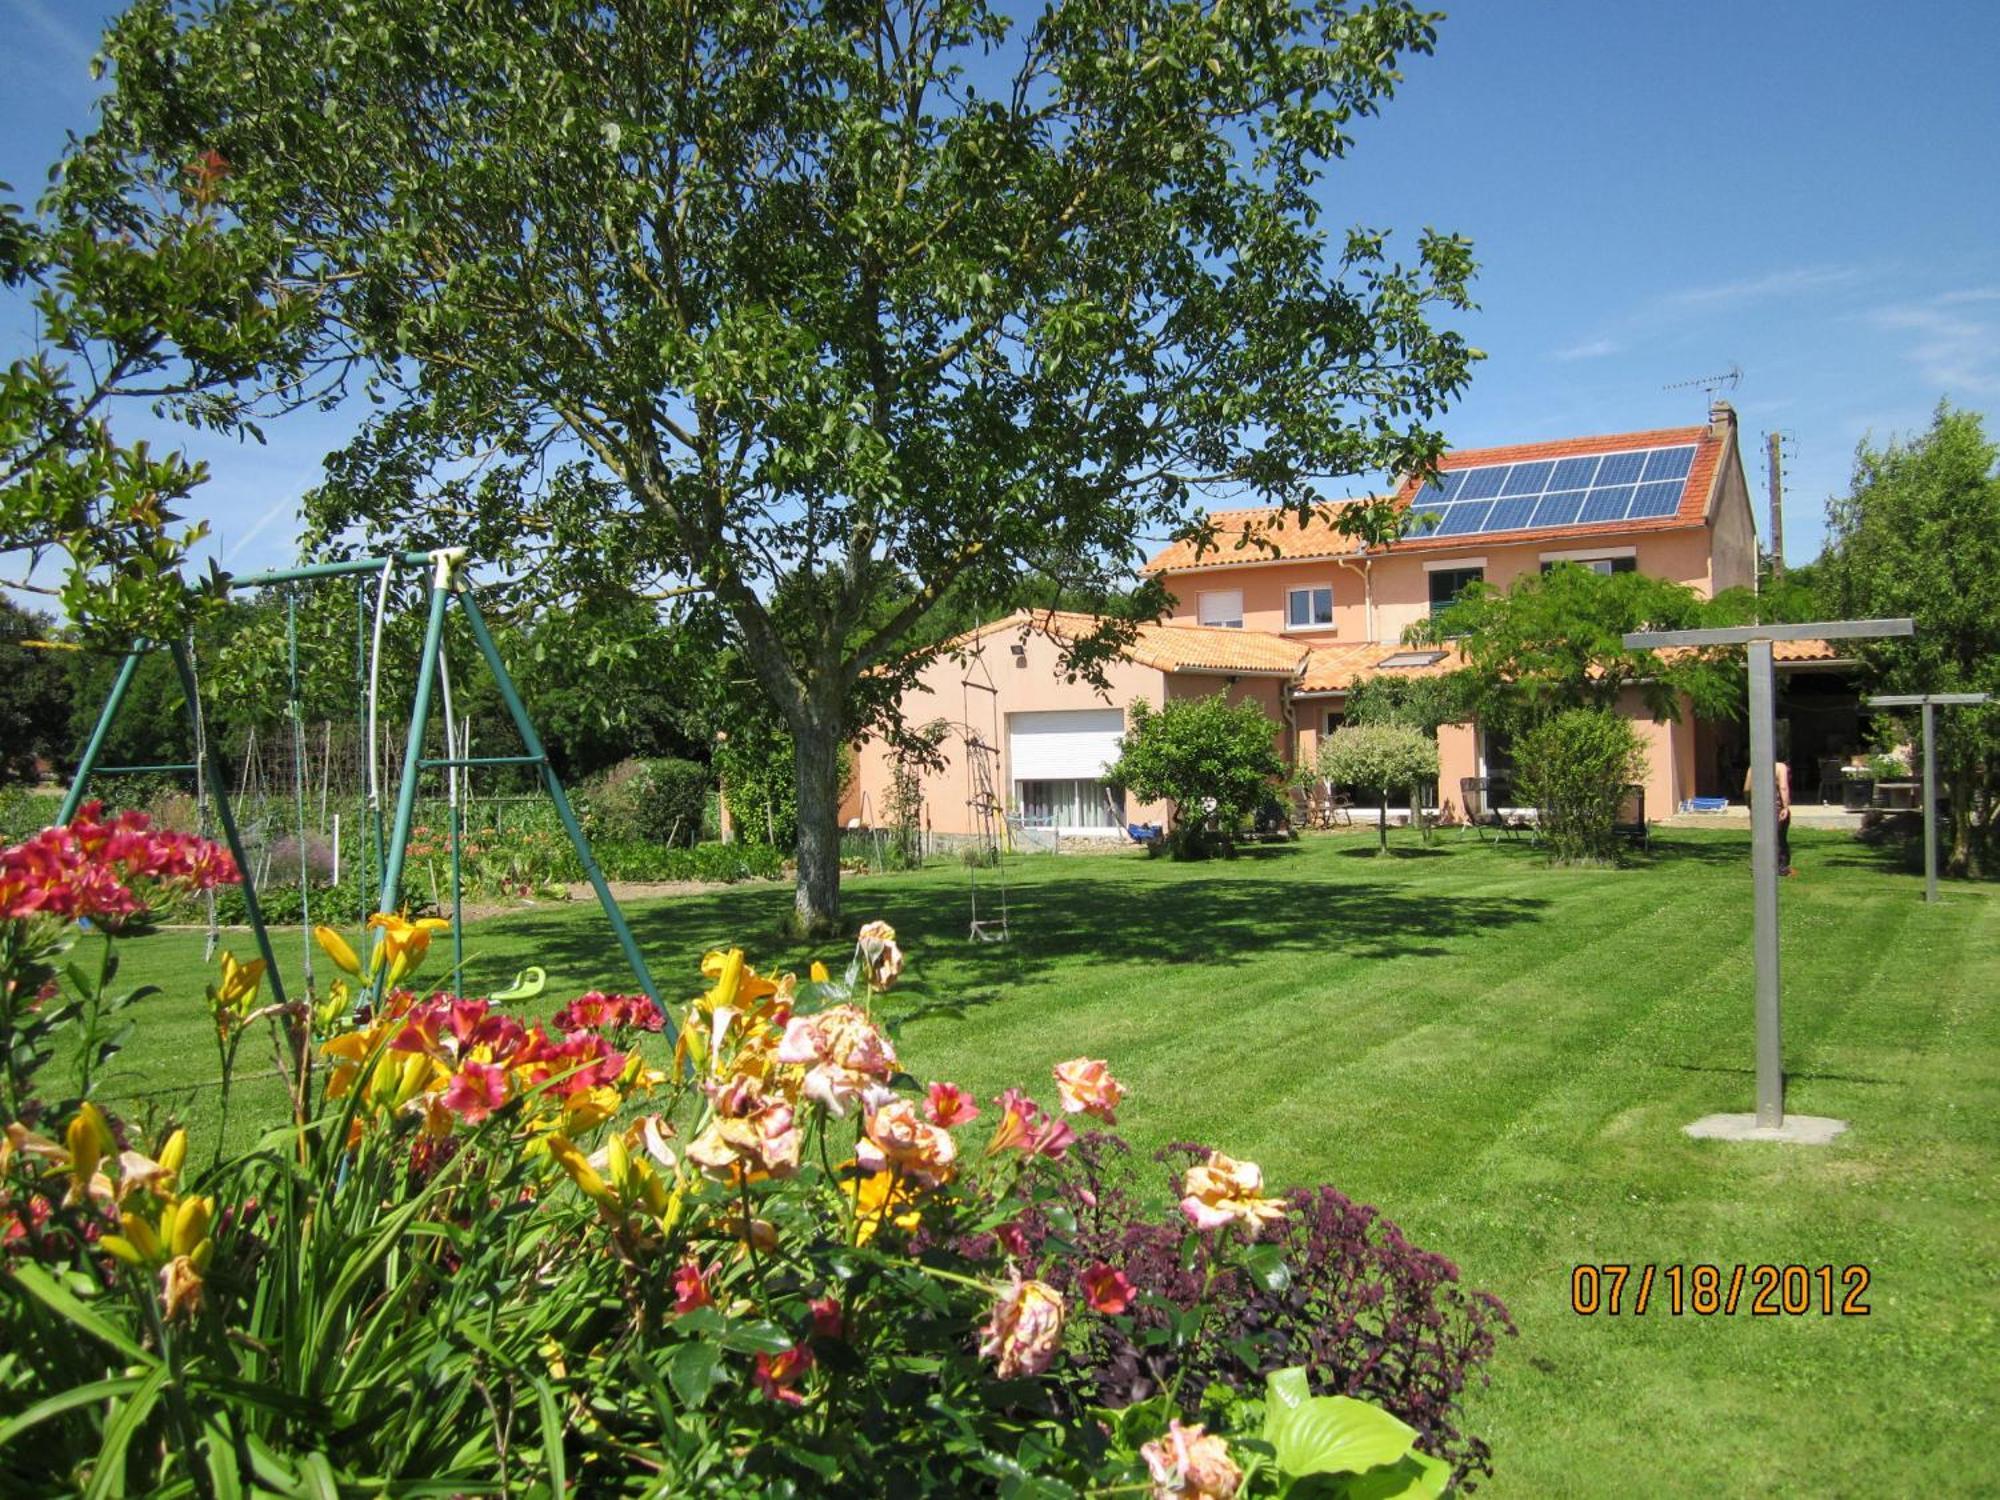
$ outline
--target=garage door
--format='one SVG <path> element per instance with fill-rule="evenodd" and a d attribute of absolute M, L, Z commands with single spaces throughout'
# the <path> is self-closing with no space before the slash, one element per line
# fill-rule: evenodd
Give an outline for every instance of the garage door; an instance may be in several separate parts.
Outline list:
<path fill-rule="evenodd" d="M 1048 711 L 1009 714 L 1009 776 L 1015 781 L 1102 780 L 1106 767 L 1117 760 L 1123 727 L 1123 710 L 1115 709 Z"/>

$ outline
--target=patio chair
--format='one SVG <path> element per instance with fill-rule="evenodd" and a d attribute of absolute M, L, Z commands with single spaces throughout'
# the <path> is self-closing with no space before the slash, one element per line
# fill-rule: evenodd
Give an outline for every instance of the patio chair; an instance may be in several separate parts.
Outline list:
<path fill-rule="evenodd" d="M 1465 827 L 1472 828 L 1483 843 L 1485 830 L 1490 827 L 1504 834 L 1510 830 L 1493 796 L 1495 784 L 1491 778 L 1481 777 L 1460 778 L 1461 800 Z"/>
<path fill-rule="evenodd" d="M 1642 848 L 1649 848 L 1649 826 L 1645 811 L 1645 795 L 1643 785 L 1629 784 L 1622 787 L 1614 816 L 1614 832 Z"/>
<path fill-rule="evenodd" d="M 1841 757 L 1825 757 L 1818 761 L 1818 800 L 1823 804 L 1837 804 L 1842 803 L 1845 777 L 1843 773 L 1845 763 Z"/>

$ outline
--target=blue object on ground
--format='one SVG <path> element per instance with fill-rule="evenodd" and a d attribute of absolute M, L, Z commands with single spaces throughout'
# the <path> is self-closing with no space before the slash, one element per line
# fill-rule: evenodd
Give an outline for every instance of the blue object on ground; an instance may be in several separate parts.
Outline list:
<path fill-rule="evenodd" d="M 1154 842 L 1163 837 L 1163 830 L 1160 825 L 1150 824 L 1127 824 L 1128 835 L 1135 841 L 1143 844 Z"/>
<path fill-rule="evenodd" d="M 1701 813 L 1719 813 L 1727 810 L 1729 803 L 1725 797 L 1695 797 L 1689 800 L 1688 806 L 1691 811 Z"/>

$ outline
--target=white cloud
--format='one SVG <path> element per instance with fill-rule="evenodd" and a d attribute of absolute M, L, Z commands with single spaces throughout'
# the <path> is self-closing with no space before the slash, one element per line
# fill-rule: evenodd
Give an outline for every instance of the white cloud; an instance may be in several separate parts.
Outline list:
<path fill-rule="evenodd" d="M 1868 318 L 1875 327 L 1904 341 L 1903 355 L 1938 394 L 1960 398 L 2000 398 L 2000 288 L 1976 288 L 1942 294 L 1922 301 L 1888 305 L 1874 310 Z"/>
<path fill-rule="evenodd" d="M 36 0 L 7 0 L 8 7 L 53 45 L 79 62 L 88 63 L 96 51 L 95 41 L 75 30 L 61 19 L 58 14 Z"/>
<path fill-rule="evenodd" d="M 1606 357 L 1621 352 L 1624 346 L 1620 341 L 1605 336 L 1575 344 L 1555 351 L 1554 358 L 1561 361 L 1585 360 Z"/>
<path fill-rule="evenodd" d="M 1684 308 L 1735 305 L 1803 294 L 1849 285 L 1861 278 L 1862 270 L 1855 266 L 1821 265 L 1791 267 L 1744 279 L 1688 289 L 1671 294 L 1664 299 L 1668 304 Z"/>

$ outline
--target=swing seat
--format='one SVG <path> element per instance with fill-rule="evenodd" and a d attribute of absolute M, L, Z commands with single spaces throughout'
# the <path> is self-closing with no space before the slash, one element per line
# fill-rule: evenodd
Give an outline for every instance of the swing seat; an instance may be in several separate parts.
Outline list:
<path fill-rule="evenodd" d="M 1158 824 L 1142 824 L 1135 823 L 1125 825 L 1128 836 L 1135 842 L 1142 845 L 1149 845 L 1159 842 L 1164 836 L 1164 831 Z"/>

